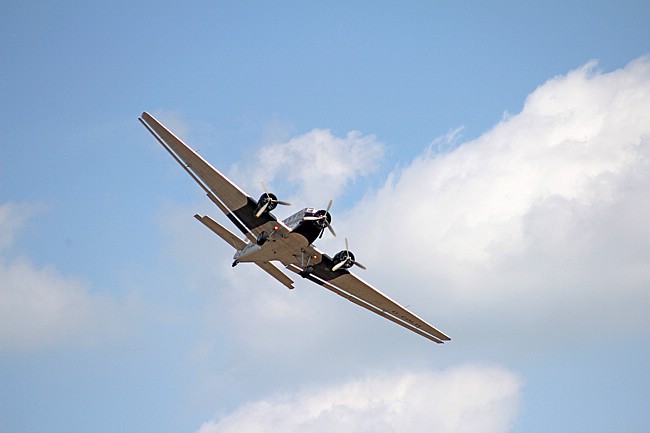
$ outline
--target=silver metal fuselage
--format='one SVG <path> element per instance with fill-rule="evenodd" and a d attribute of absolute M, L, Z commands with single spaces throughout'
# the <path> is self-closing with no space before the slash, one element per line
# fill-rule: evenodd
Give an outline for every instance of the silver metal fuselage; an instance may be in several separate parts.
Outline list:
<path fill-rule="evenodd" d="M 306 261 L 313 264 L 320 262 L 321 258 L 317 256 L 307 255 L 306 248 L 322 233 L 322 228 L 314 221 L 304 221 L 305 216 L 314 216 L 317 211 L 312 208 L 304 208 L 282 221 L 282 225 L 289 229 L 288 233 L 278 230 L 278 223 L 272 225 L 264 232 L 266 239 L 260 242 L 249 242 L 234 254 L 233 259 L 237 262 L 258 262 L 279 261 L 286 266 L 290 264 L 304 265 Z"/>

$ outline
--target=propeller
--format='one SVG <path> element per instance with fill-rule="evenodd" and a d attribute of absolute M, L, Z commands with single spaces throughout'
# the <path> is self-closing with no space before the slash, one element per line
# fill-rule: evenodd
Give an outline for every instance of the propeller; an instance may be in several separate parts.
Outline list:
<path fill-rule="evenodd" d="M 344 253 L 344 258 L 332 267 L 332 272 L 336 272 L 338 270 L 343 267 L 349 268 L 353 265 L 355 265 L 362 269 L 366 270 L 366 267 L 360 263 L 355 261 L 354 256 L 349 250 L 348 239 L 346 236 L 345 241 L 346 250 L 338 254 L 341 255 Z"/>
<path fill-rule="evenodd" d="M 318 221 L 323 227 L 327 227 L 333 236 L 336 237 L 336 234 L 328 219 L 329 211 L 334 199 L 330 199 L 327 207 L 324 212 L 320 211 L 318 212 L 323 214 L 322 215 L 316 216 L 310 216 L 304 217 L 303 221 Z M 319 237 L 322 237 L 323 232 L 322 231 Z M 331 220 L 331 215 L 330 218 Z"/>
<path fill-rule="evenodd" d="M 268 191 L 262 179 L 260 182 L 263 189 L 265 193 L 260 199 L 258 202 L 258 208 L 255 214 L 256 217 L 260 217 L 268 208 L 269 211 L 273 209 L 278 205 L 285 205 L 289 207 L 290 203 L 284 201 L 278 200 L 276 196 Z M 259 203 L 263 201 L 263 204 L 259 207 Z"/>

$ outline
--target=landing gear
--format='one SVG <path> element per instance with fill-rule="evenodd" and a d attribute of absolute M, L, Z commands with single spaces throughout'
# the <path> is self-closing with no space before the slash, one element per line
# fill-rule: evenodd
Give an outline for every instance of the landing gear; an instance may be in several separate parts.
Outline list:
<path fill-rule="evenodd" d="M 301 251 L 300 263 L 303 270 L 299 272 L 299 275 L 305 278 L 309 277 L 312 272 L 314 271 L 314 267 L 311 263 L 312 259 L 316 259 L 318 256 L 312 256 L 306 252 L 303 248 Z"/>
<path fill-rule="evenodd" d="M 307 266 L 304 270 L 300 272 L 300 276 L 304 278 L 307 278 L 314 270 L 313 266 Z"/>
<path fill-rule="evenodd" d="M 269 234 L 265 231 L 263 231 L 257 238 L 256 242 L 258 246 L 262 246 L 268 240 L 269 236 Z"/>

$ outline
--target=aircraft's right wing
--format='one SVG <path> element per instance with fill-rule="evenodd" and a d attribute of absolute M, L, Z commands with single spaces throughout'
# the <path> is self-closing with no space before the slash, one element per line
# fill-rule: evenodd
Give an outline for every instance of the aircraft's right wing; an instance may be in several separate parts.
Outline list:
<path fill-rule="evenodd" d="M 440 331 L 363 280 L 357 276 L 344 269 L 340 269 L 335 272 L 330 271 L 335 264 L 329 256 L 322 254 L 322 260 L 317 264 L 313 266 L 313 272 L 307 275 L 300 267 L 292 264 L 288 266 L 289 269 L 360 306 L 381 316 L 432 341 L 440 344 L 450 340 L 450 337 Z"/>
<path fill-rule="evenodd" d="M 212 166 L 199 155 L 152 116 L 145 111 L 139 120 L 160 143 L 205 191 L 209 197 L 226 215 L 248 239 L 255 242 L 256 236 L 265 230 L 261 227 L 270 222 L 275 224 L 277 220 L 273 215 L 267 212 L 256 218 L 255 213 L 257 202 Z"/>

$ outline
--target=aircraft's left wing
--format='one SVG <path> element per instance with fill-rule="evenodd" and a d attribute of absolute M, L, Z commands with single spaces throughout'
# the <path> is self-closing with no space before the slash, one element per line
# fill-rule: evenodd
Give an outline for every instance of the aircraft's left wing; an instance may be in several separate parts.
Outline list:
<path fill-rule="evenodd" d="M 289 265 L 289 269 L 343 297 L 356 304 L 381 316 L 430 340 L 440 344 L 450 340 L 448 336 L 434 327 L 357 276 L 344 269 L 340 269 L 335 272 L 330 271 L 334 265 L 333 259 L 323 253 L 322 259 L 318 264 L 313 266 L 314 270 L 307 276 L 299 266 Z"/>
<path fill-rule="evenodd" d="M 255 212 L 257 202 L 206 161 L 198 154 L 170 131 L 156 119 L 145 111 L 139 120 L 160 143 L 206 192 L 210 198 L 238 228 L 244 234 L 252 241 L 265 229 L 261 227 L 270 222 L 275 224 L 276 218 L 268 212 L 256 217 Z M 282 225 L 279 221 L 277 224 Z"/>

